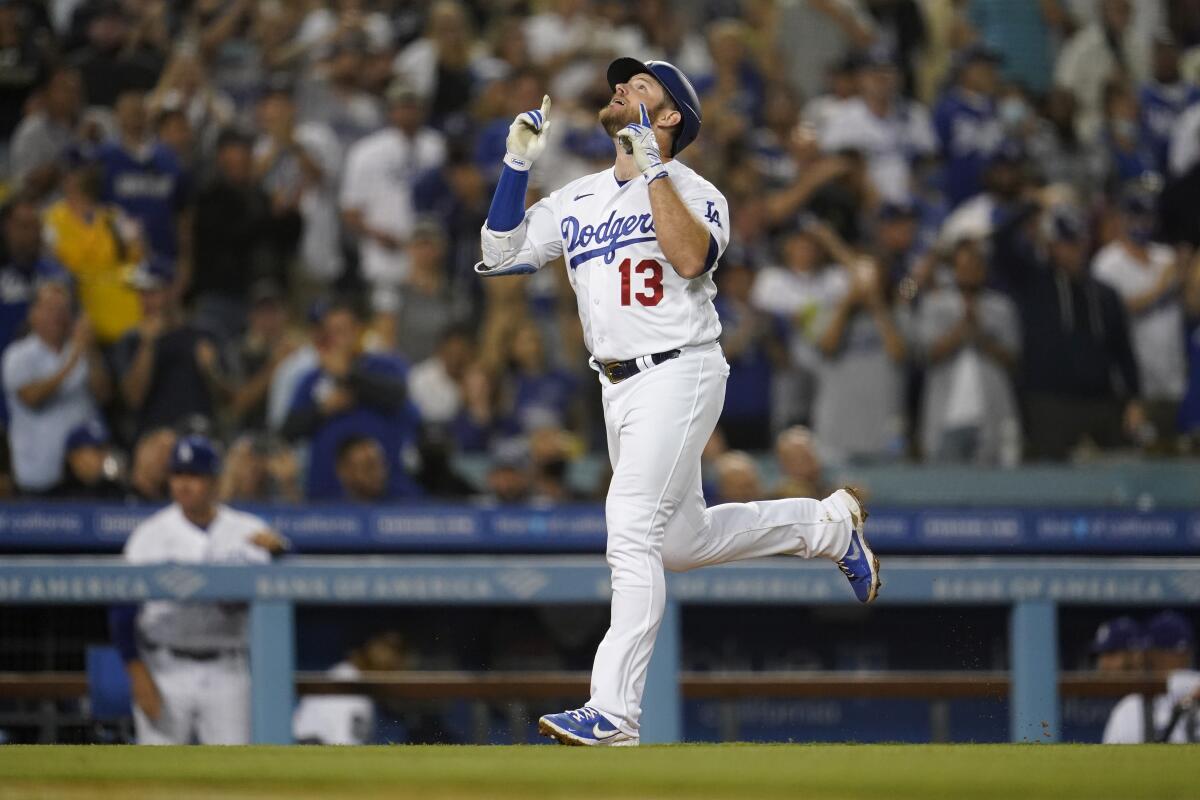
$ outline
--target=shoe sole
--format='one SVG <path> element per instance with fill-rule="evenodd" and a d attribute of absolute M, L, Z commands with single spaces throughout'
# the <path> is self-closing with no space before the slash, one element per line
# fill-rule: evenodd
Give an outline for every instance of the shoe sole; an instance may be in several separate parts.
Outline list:
<path fill-rule="evenodd" d="M 863 604 L 869 604 L 875 600 L 882 585 L 879 559 L 870 547 L 865 534 L 865 525 L 870 513 L 854 488 L 850 486 L 842 487 L 855 501 L 861 513 L 858 530 L 861 545 L 865 553 L 870 559 L 872 567 L 872 579 L 867 597 Z"/>
<path fill-rule="evenodd" d="M 538 729 L 540 735 L 554 739 L 565 746 L 639 746 L 639 739 L 624 739 L 616 742 L 598 741 L 589 741 L 581 739 L 555 725 L 544 718 L 539 718 Z"/>

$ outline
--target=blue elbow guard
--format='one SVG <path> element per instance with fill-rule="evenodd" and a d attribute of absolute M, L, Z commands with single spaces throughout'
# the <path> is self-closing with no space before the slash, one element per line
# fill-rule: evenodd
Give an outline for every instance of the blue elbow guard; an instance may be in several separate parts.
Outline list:
<path fill-rule="evenodd" d="M 506 165 L 503 169 L 487 216 L 487 227 L 492 231 L 505 232 L 515 229 L 525 216 L 525 200 L 528 183 L 528 172 L 515 170 Z"/>

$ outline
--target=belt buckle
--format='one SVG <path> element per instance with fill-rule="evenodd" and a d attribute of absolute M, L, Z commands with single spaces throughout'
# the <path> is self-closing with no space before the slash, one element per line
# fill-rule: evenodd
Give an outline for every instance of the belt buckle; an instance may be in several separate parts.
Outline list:
<path fill-rule="evenodd" d="M 616 384 L 624 380 L 625 376 L 622 375 L 618 377 L 617 370 L 621 365 L 622 362 L 614 361 L 612 362 L 606 362 L 601 365 L 606 376 L 612 384 Z"/>

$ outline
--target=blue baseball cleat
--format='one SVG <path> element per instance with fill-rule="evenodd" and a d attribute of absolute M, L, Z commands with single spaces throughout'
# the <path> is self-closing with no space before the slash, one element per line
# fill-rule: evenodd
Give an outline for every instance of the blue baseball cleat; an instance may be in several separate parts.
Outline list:
<path fill-rule="evenodd" d="M 621 731 L 599 712 L 591 707 L 586 706 L 581 708 L 542 716 L 538 721 L 539 734 L 556 739 L 560 744 L 576 746 L 637 746 L 640 740 Z"/>
<path fill-rule="evenodd" d="M 846 553 L 836 564 L 849 581 L 854 592 L 859 601 L 865 604 L 874 601 L 881 586 L 879 560 L 870 548 L 864 533 L 864 526 L 868 513 L 853 488 L 846 487 L 838 491 L 850 512 L 853 526 L 849 547 Z"/>

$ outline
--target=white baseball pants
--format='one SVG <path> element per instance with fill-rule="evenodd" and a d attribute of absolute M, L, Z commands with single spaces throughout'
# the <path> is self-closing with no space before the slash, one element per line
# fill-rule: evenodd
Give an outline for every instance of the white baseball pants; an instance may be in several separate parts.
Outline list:
<path fill-rule="evenodd" d="M 706 507 L 701 486 L 700 455 L 716 425 L 722 409 L 729 368 L 718 345 L 686 349 L 682 355 L 614 385 L 601 376 L 604 409 L 613 477 L 606 500 L 607 558 L 613 575 L 610 626 L 598 649 L 593 668 L 590 704 L 631 736 L 638 736 L 645 676 L 665 606 L 665 569 L 676 571 L 777 554 L 838 559 L 849 549 L 851 527 L 850 512 L 835 496 L 822 501 L 802 498 Z"/>
<path fill-rule="evenodd" d="M 152 722 L 134 703 L 134 717 L 137 744 L 154 745 L 210 744 L 231 745 L 249 744 L 250 739 L 250 676 L 246 657 L 232 654 L 205 661 L 175 657 L 163 647 L 152 653 L 143 653 L 143 659 L 162 697 L 162 710 L 158 720 Z"/>

